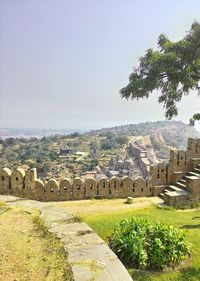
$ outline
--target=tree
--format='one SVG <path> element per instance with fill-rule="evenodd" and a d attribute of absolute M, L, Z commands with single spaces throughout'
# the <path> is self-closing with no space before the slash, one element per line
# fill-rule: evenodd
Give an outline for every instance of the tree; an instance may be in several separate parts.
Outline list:
<path fill-rule="evenodd" d="M 126 136 L 117 136 L 115 139 L 115 140 L 121 147 L 126 144 L 128 143 L 128 137 Z"/>
<path fill-rule="evenodd" d="M 75 133 L 71 133 L 69 136 L 69 137 L 74 138 L 80 137 L 80 133 L 78 132 L 73 132 Z"/>
<path fill-rule="evenodd" d="M 110 140 L 106 139 L 102 141 L 101 145 L 101 149 L 104 150 L 111 150 L 113 148 L 113 144 Z"/>
<path fill-rule="evenodd" d="M 129 77 L 129 81 L 128 85 L 120 90 L 121 98 L 134 99 L 148 98 L 150 94 L 155 90 L 161 91 L 161 94 L 158 99 L 159 103 L 163 103 L 165 110 L 165 117 L 168 119 L 172 119 L 173 117 L 178 115 L 177 103 L 181 100 L 183 96 L 195 92 L 199 95 L 200 93 L 200 87 L 199 83 L 200 79 L 200 24 L 195 21 L 192 25 L 190 30 L 183 39 L 176 42 L 172 42 L 163 34 L 160 35 L 158 39 L 158 50 L 148 49 L 143 57 L 139 58 L 139 66 L 134 68 Z M 200 120 L 200 113 L 196 113 L 190 120 L 190 124 L 193 125 L 196 120 Z"/>
<path fill-rule="evenodd" d="M 99 160 L 97 159 L 92 159 L 90 165 L 90 170 L 92 170 L 97 166 L 99 165 Z"/>

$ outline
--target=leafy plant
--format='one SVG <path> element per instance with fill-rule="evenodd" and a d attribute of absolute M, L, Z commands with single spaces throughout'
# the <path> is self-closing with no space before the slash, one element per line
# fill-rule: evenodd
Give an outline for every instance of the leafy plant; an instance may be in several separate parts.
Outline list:
<path fill-rule="evenodd" d="M 190 252 L 191 245 L 185 240 L 185 236 L 184 232 L 171 226 L 165 222 L 160 222 L 152 226 L 146 219 L 140 218 L 132 218 L 123 220 L 117 225 L 110 239 L 109 244 L 111 248 L 125 264 L 133 266 L 137 268 L 149 269 L 162 270 L 166 267 L 171 267 L 173 268 L 179 264 Z"/>

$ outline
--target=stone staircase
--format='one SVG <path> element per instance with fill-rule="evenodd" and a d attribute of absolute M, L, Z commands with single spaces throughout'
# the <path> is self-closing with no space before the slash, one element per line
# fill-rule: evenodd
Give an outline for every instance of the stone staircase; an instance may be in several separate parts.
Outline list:
<path fill-rule="evenodd" d="M 159 195 L 160 198 L 163 199 L 164 203 L 165 203 L 172 206 L 182 205 L 187 204 L 188 199 L 192 193 L 188 190 L 187 185 L 188 180 L 196 181 L 197 179 L 199 182 L 200 176 L 200 164 L 198 164 L 196 168 L 192 171 L 187 172 L 182 178 L 173 185 L 168 185 Z"/>

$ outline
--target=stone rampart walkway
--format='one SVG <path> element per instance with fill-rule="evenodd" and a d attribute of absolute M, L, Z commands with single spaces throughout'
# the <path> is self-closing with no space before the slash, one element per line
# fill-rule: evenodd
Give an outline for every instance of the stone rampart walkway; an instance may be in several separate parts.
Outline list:
<path fill-rule="evenodd" d="M 132 279 L 123 265 L 116 255 L 112 252 L 104 241 L 85 223 L 74 222 L 73 216 L 54 207 L 48 206 L 41 202 L 25 199 L 21 199 L 17 197 L 0 195 L 0 201 L 12 206 L 18 206 L 28 211 L 38 209 L 46 224 L 51 232 L 61 239 L 68 254 L 68 260 L 71 265 L 74 276 L 74 281 L 132 281 Z"/>

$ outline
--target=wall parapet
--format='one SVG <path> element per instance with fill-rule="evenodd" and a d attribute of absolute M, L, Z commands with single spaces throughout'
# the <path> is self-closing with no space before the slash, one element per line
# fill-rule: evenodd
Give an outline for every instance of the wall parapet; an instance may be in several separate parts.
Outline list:
<path fill-rule="evenodd" d="M 153 195 L 151 181 L 140 178 L 134 180 L 128 177 L 124 177 L 121 179 L 117 177 L 113 177 L 110 179 L 106 177 L 103 177 L 97 180 L 91 177 L 83 179 L 78 177 L 73 179 L 64 178 L 59 181 L 55 179 L 50 179 L 45 183 L 41 180 L 37 178 L 37 172 L 35 168 L 25 172 L 23 169 L 19 168 L 12 171 L 8 168 L 0 169 L 0 194 L 11 195 L 41 201 L 61 201 L 76 200 L 96 198 L 125 198 L 129 196 L 136 197 L 144 197 Z"/>
<path fill-rule="evenodd" d="M 152 177 L 152 185 L 155 186 L 160 186 L 164 185 L 173 184 L 177 182 L 183 175 L 189 171 L 193 170 L 200 162 L 200 139 L 195 139 L 189 138 L 188 141 L 188 149 L 184 151 L 185 150 L 171 150 L 170 153 L 170 158 L 168 162 L 169 163 L 160 163 L 156 165 L 152 165 L 150 168 L 150 174 Z"/>
<path fill-rule="evenodd" d="M 160 164 L 150 166 L 150 175 L 145 179 L 141 177 L 133 180 L 129 177 L 122 177 L 124 178 L 114 177 L 110 178 L 104 177 L 97 179 L 90 177 L 83 179 L 78 177 L 74 179 L 64 178 L 59 181 L 54 179 L 51 179 L 45 183 L 41 180 L 37 178 L 37 172 L 35 168 L 25 172 L 22 168 L 18 168 L 13 171 L 7 168 L 0 169 L 0 194 L 6 194 L 42 201 L 60 201 L 77 200 L 95 198 L 125 198 L 129 196 L 134 197 L 139 197 L 156 196 L 163 190 L 165 186 L 176 183 L 186 173 L 194 169 L 200 162 L 200 139 L 188 139 L 188 148 L 186 151 L 180 150 L 171 150 L 170 155 L 170 159 L 168 163 L 158 163 Z"/>

